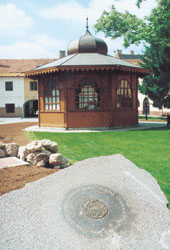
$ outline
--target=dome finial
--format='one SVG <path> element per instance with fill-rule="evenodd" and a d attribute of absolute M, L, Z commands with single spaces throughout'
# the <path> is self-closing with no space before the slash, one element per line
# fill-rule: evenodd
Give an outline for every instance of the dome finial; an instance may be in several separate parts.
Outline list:
<path fill-rule="evenodd" d="M 88 15 L 86 18 L 86 31 L 88 31 L 88 26 L 89 28 L 88 23 Z"/>
<path fill-rule="evenodd" d="M 68 45 L 68 49 L 67 50 L 69 55 L 80 53 L 97 53 L 105 55 L 107 55 L 107 45 L 104 41 L 104 40 L 97 38 L 92 35 L 88 29 L 89 28 L 88 21 L 88 16 L 86 16 L 86 31 L 84 35 L 79 38 L 76 39 L 71 41 Z"/>

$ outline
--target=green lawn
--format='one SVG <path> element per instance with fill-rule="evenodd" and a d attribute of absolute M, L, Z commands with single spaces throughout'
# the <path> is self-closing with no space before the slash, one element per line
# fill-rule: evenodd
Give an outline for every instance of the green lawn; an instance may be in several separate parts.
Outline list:
<path fill-rule="evenodd" d="M 69 158 L 73 162 L 83 160 L 92 157 L 104 155 L 119 154 L 123 155 L 134 163 L 139 167 L 144 169 L 151 173 L 157 180 L 170 203 L 170 129 L 165 128 L 163 129 L 156 129 L 140 131 L 124 131 L 102 132 L 80 133 L 58 133 L 36 132 L 31 132 L 26 134 L 30 140 L 34 140 L 46 138 L 57 142 L 59 146 L 59 152 Z"/>
<path fill-rule="evenodd" d="M 164 122 L 167 122 L 167 117 L 166 116 L 164 117 L 156 117 L 148 116 L 148 121 Z M 145 121 L 146 120 L 146 116 L 142 115 L 144 116 L 140 116 L 138 117 L 139 121 Z"/>

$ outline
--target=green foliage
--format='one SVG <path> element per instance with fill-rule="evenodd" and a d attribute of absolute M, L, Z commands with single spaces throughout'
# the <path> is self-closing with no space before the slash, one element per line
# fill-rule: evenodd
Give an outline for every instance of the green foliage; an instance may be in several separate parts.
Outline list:
<path fill-rule="evenodd" d="M 136 4 L 138 7 L 139 9 L 141 4 L 143 1 L 147 1 L 145 0 L 138 0 Z"/>
<path fill-rule="evenodd" d="M 96 31 L 103 31 L 106 37 L 110 37 L 113 39 L 120 37 L 124 37 L 124 46 L 127 47 L 131 44 L 139 44 L 140 42 L 140 37 L 137 37 L 137 34 L 143 32 L 144 29 L 146 25 L 144 21 L 142 19 L 138 19 L 136 16 L 131 14 L 127 11 L 125 13 L 121 13 L 117 11 L 113 5 L 112 5 L 110 12 L 104 11 L 102 15 L 95 26 Z"/>
<path fill-rule="evenodd" d="M 143 20 L 138 18 L 134 15 L 130 14 L 129 12 L 121 13 L 116 10 L 113 5 L 109 12 L 104 11 L 102 15 L 95 26 L 96 31 L 103 31 L 105 35 L 110 37 L 114 39 L 121 36 L 124 40 L 124 46 L 127 47 L 132 44 L 137 44 L 144 43 L 145 48 L 145 52 L 143 58 L 143 62 L 142 67 L 148 68 L 150 71 L 150 75 L 146 76 L 143 82 L 143 85 L 139 87 L 142 93 L 147 94 L 153 101 L 154 106 L 160 108 L 165 107 L 170 108 L 170 40 L 170 13 L 169 15 L 170 0 L 157 0 L 157 7 L 153 9 L 149 17 L 147 17 Z M 137 0 L 137 5 L 139 8 L 143 0 Z"/>
<path fill-rule="evenodd" d="M 158 181 L 167 198 L 170 200 L 170 153 L 169 155 L 170 142 L 169 138 L 170 136 L 170 132 L 169 128 L 164 130 L 156 130 L 134 131 L 124 131 L 104 132 L 82 133 L 48 133 L 42 132 L 26 133 L 32 136 L 28 137 L 35 140 L 38 139 L 42 139 L 46 138 L 57 142 L 59 146 L 59 152 L 69 158 L 73 162 L 82 160 L 93 157 L 104 155 L 121 154 L 133 162 L 139 167 L 144 169 L 151 173 Z"/>
<path fill-rule="evenodd" d="M 153 101 L 153 105 L 161 109 L 162 107 L 163 106 L 169 108 L 170 108 L 170 55 L 170 47 L 155 45 L 153 45 L 149 47 L 146 47 L 145 55 L 143 57 L 143 67 L 150 69 L 151 74 L 150 74 L 144 78 L 143 84 L 140 88 L 141 92 L 148 95 Z"/>

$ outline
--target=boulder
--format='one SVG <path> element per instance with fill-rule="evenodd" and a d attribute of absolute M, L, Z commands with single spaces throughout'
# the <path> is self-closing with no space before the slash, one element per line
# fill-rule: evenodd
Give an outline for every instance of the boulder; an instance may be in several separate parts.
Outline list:
<path fill-rule="evenodd" d="M 27 152 L 28 150 L 29 152 L 30 153 L 37 152 L 42 150 L 43 149 L 42 146 L 41 141 L 40 141 L 36 140 L 38 141 L 33 141 L 30 143 L 26 145 Z"/>
<path fill-rule="evenodd" d="M 49 159 L 49 163 L 55 167 L 53 168 L 65 168 L 69 166 L 69 160 L 65 157 L 58 153 L 54 154 L 51 154 Z"/>
<path fill-rule="evenodd" d="M 50 156 L 52 153 L 51 152 L 47 150 L 43 150 L 42 153 L 44 153 L 48 155 L 50 158 Z"/>
<path fill-rule="evenodd" d="M 10 156 L 13 157 L 11 156 L 16 157 L 18 155 L 18 151 L 19 145 L 16 143 L 8 143 L 10 144 L 5 144 L 5 148 L 6 156 Z"/>
<path fill-rule="evenodd" d="M 0 149 L 0 158 L 2 158 L 6 157 L 6 155 L 5 151 L 1 148 Z"/>
<path fill-rule="evenodd" d="M 4 149 L 5 148 L 5 144 L 1 141 L 0 142 L 0 149 Z"/>
<path fill-rule="evenodd" d="M 49 154 L 48 153 L 39 151 L 39 152 L 30 153 L 26 158 L 27 162 L 28 162 L 32 165 L 41 166 L 39 167 L 44 167 L 48 165 L 49 158 Z"/>
<path fill-rule="evenodd" d="M 26 146 L 20 146 L 18 152 L 18 158 L 19 158 L 24 161 L 29 153 L 31 153 L 27 150 Z"/>
<path fill-rule="evenodd" d="M 49 151 L 53 153 L 57 153 L 58 151 L 58 144 L 55 142 L 53 142 L 47 139 L 43 139 L 42 141 L 41 139 L 41 143 L 44 148 Z"/>
<path fill-rule="evenodd" d="M 69 163 L 69 159 L 63 156 L 62 157 L 62 161 L 61 168 L 67 168 L 70 164 Z"/>
<path fill-rule="evenodd" d="M 51 175 L 38 181 L 30 183 L 20 190 L 15 190 L 0 197 L 0 209 L 1 213 L 0 220 L 1 230 L 0 245 L 0 249 L 9 250 L 36 249 L 89 250 L 164 250 L 170 250 L 170 212 L 167 206 L 167 200 L 156 180 L 148 173 L 144 170 L 140 169 L 127 159 L 120 155 L 96 157 L 75 163 L 72 167 Z"/>
<path fill-rule="evenodd" d="M 51 154 L 49 158 L 49 162 L 50 164 L 55 166 L 63 164 L 62 163 L 62 159 L 63 159 L 61 154 L 57 153 L 55 154 Z"/>

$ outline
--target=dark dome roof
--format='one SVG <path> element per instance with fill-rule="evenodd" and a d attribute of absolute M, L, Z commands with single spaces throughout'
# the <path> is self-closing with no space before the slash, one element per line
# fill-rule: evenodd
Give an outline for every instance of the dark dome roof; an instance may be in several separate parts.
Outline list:
<path fill-rule="evenodd" d="M 107 45 L 104 40 L 97 38 L 93 36 L 92 35 L 89 31 L 88 28 L 86 32 L 83 37 L 82 35 L 81 37 L 70 42 L 68 46 L 68 55 L 79 53 L 94 53 L 107 54 L 108 49 L 107 46 Z"/>

